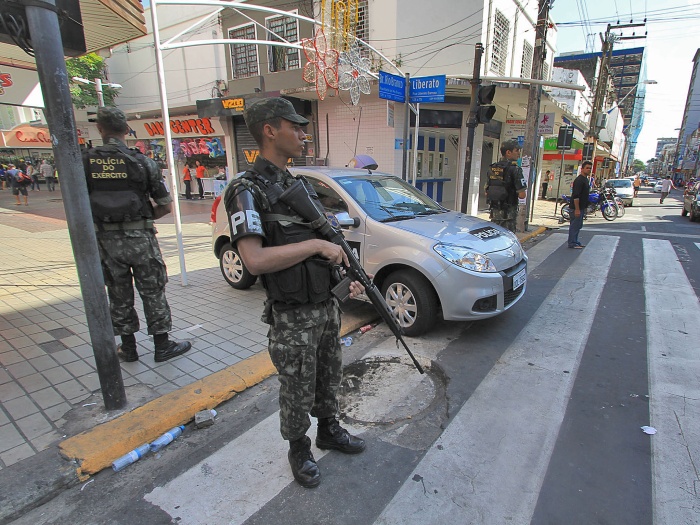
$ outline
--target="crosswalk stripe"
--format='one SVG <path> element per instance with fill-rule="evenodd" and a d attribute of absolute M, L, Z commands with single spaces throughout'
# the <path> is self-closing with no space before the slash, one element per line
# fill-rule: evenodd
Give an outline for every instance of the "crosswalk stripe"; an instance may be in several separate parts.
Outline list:
<path fill-rule="evenodd" d="M 643 239 L 645 296 L 646 300 L 650 404 L 650 425 L 657 429 L 657 433 L 651 436 L 654 510 L 654 523 L 696 523 L 698 499 L 698 437 L 700 433 L 700 359 L 697 351 L 700 338 L 700 303 L 671 243 L 665 240 Z"/>
<path fill-rule="evenodd" d="M 535 268 L 536 268 L 545 260 L 568 239 L 568 235 L 561 233 L 554 233 L 538 243 L 527 251 L 528 261 L 528 273 L 532 273 Z"/>
<path fill-rule="evenodd" d="M 288 485 L 294 482 L 287 459 L 288 443 L 281 438 L 279 431 L 279 410 L 222 448 L 162 487 L 155 488 L 151 493 L 145 495 L 146 500 L 158 506 L 174 518 L 180 518 L 180 523 L 191 525 L 209 525 L 218 524 L 237 525 L 243 522 L 256 512 Z M 328 453 L 312 446 L 314 456 L 317 461 Z M 312 418 L 312 430 L 309 434 L 313 444 L 315 437 L 316 420 Z"/>
<path fill-rule="evenodd" d="M 580 254 L 529 322 L 450 423 L 446 430 L 427 453 L 375 523 L 384 525 L 412 523 L 436 524 L 451 523 L 529 523 L 531 518 L 565 412 L 567 403 L 609 270 L 619 241 L 618 237 L 596 235 Z M 596 268 L 598 278 L 590 280 L 590 268 Z"/>
<path fill-rule="evenodd" d="M 655 236 L 667 238 L 684 238 L 691 239 L 700 238 L 700 234 L 692 234 L 670 233 L 643 231 L 621 229 L 603 228 L 587 227 L 585 224 L 580 233 L 592 232 L 592 233 L 615 234 L 627 234 L 640 235 L 645 237 Z"/>
<path fill-rule="evenodd" d="M 700 249 L 700 243 L 694 243 L 697 248 Z"/>

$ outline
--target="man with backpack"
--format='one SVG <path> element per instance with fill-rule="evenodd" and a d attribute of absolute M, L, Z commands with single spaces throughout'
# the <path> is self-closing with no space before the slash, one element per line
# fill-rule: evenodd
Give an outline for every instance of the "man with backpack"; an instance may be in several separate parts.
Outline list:
<path fill-rule="evenodd" d="M 31 177 L 27 176 L 21 169 L 17 168 L 14 164 L 10 164 L 6 174 L 11 184 L 12 192 L 16 199 L 15 205 L 19 206 L 23 204 L 20 200 L 20 194 L 24 196 L 24 205 L 28 207 L 28 193 L 27 188 L 32 182 Z"/>
<path fill-rule="evenodd" d="M 149 334 L 153 336 L 156 362 L 166 361 L 190 350 L 192 343 L 171 341 L 168 332 L 172 329 L 171 312 L 165 296 L 165 286 L 168 280 L 165 266 L 156 236 L 154 221 L 170 212 L 172 199 L 155 162 L 136 150 L 125 147 L 125 137 L 129 129 L 125 113 L 116 108 L 99 108 L 96 123 L 104 145 L 88 150 L 83 157 L 83 161 L 103 272 L 110 302 L 111 317 L 115 335 L 122 336 L 117 352 L 121 360 L 131 362 L 139 360 L 135 336 L 139 328 L 139 320 L 134 305 L 134 283 L 141 296 Z"/>
<path fill-rule="evenodd" d="M 527 185 L 521 168 L 517 165 L 517 161 L 520 157 L 521 149 L 517 141 L 509 140 L 503 142 L 500 149 L 503 156 L 501 160 L 491 165 L 485 189 L 488 203 L 490 207 L 490 221 L 515 232 L 518 204 L 518 198 L 525 199 Z"/>

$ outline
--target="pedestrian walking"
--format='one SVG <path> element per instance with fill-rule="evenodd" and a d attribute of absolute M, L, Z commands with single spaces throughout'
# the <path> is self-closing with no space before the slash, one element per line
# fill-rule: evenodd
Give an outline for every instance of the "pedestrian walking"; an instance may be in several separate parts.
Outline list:
<path fill-rule="evenodd" d="M 192 179 L 190 167 L 188 163 L 185 163 L 183 170 L 183 180 L 185 187 L 185 194 L 187 200 L 193 200 L 191 190 L 191 185 Z"/>
<path fill-rule="evenodd" d="M 669 194 L 672 189 L 676 189 L 676 187 L 673 183 L 669 174 L 662 182 L 661 185 L 661 191 L 660 204 L 663 204 L 664 200 Z"/>
<path fill-rule="evenodd" d="M 588 161 L 583 161 L 579 174 L 574 180 L 570 202 L 569 206 L 570 210 L 570 223 L 568 237 L 568 247 L 574 249 L 581 249 L 585 246 L 578 241 L 579 233 L 582 228 L 585 215 L 587 209 L 590 186 L 589 178 L 592 170 L 592 162 Z"/>
<path fill-rule="evenodd" d="M 55 191 L 55 187 L 54 168 L 46 159 L 43 159 L 39 169 L 41 174 L 46 181 L 48 191 Z"/>
<path fill-rule="evenodd" d="M 26 176 L 21 169 L 12 164 L 9 164 L 6 176 L 10 181 L 13 196 L 15 196 L 16 200 L 15 205 L 19 206 L 23 205 L 20 199 L 21 194 L 24 198 L 24 205 L 28 207 L 28 187 L 31 183 L 31 178 L 25 178 Z"/>
<path fill-rule="evenodd" d="M 199 199 L 204 199 L 204 193 L 203 180 L 206 176 L 206 169 L 199 161 L 195 161 L 196 165 L 196 177 L 198 185 L 199 195 Z"/>
<path fill-rule="evenodd" d="M 269 186 L 276 185 L 281 191 L 300 181 L 304 185 L 318 207 L 323 209 L 314 190 L 303 178 L 294 178 L 286 168 L 287 159 L 302 155 L 305 142 L 305 130 L 308 120 L 297 113 L 290 102 L 282 98 L 268 98 L 252 104 L 244 111 L 246 125 L 259 146 L 260 153 L 252 168 L 225 191 L 224 202 L 232 224 L 231 240 L 236 246 L 247 269 L 254 275 L 261 275 L 267 298 L 262 320 L 269 325 L 269 355 L 279 374 L 280 432 L 289 443 L 288 458 L 295 481 L 305 487 L 315 487 L 320 483 L 321 474 L 311 451 L 311 441 L 306 434 L 311 424 L 309 414 L 319 419 L 315 445 L 322 449 L 334 449 L 351 455 L 365 450 L 365 441 L 350 434 L 339 423 L 338 389 L 342 378 L 342 354 L 339 341 L 340 315 L 338 301 L 332 294 L 332 264 L 347 264 L 347 257 L 339 246 L 322 239 L 306 224 L 300 224 L 294 211 L 280 201 L 267 199 Z M 358 282 L 349 285 L 354 298 L 364 290 Z"/>
<path fill-rule="evenodd" d="M 633 196 L 636 197 L 638 196 L 639 188 L 641 187 L 642 183 L 640 176 L 637 174 L 633 182 Z"/>
<path fill-rule="evenodd" d="M 0 190 L 5 190 L 6 188 L 6 175 L 7 169 L 5 165 L 0 164 Z"/>
<path fill-rule="evenodd" d="M 141 297 L 149 334 L 153 336 L 156 362 L 162 362 L 187 352 L 192 343 L 171 341 L 168 332 L 172 330 L 171 313 L 165 294 L 165 286 L 168 280 L 153 221 L 171 212 L 172 200 L 156 163 L 138 151 L 125 146 L 125 137 L 129 129 L 125 114 L 115 107 L 98 109 L 96 124 L 104 145 L 89 150 L 84 154 L 83 159 L 99 251 L 110 303 L 111 317 L 115 335 L 122 337 L 117 352 L 122 361 L 132 362 L 139 359 L 134 335 L 139 329 L 139 320 L 134 305 L 134 283 Z"/>
<path fill-rule="evenodd" d="M 37 168 L 31 160 L 27 165 L 27 170 L 26 174 L 32 179 L 31 185 L 31 189 L 33 192 L 36 188 L 36 191 L 40 191 L 39 180 L 39 172 Z"/>
<path fill-rule="evenodd" d="M 520 157 L 521 149 L 517 141 L 513 140 L 504 141 L 501 147 L 502 159 L 490 166 L 487 183 L 485 187 L 487 201 L 490 207 L 490 221 L 515 232 L 518 203 L 518 198 L 525 199 L 527 185 L 521 168 L 517 165 L 517 161 Z"/>

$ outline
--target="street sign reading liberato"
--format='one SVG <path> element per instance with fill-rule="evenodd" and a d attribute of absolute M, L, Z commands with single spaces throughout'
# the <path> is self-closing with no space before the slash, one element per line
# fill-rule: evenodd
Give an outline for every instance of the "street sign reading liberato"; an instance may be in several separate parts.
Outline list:
<path fill-rule="evenodd" d="M 420 77 L 410 78 L 410 102 L 415 103 L 440 102 L 444 102 L 446 79 L 445 75 L 437 75 L 439 76 Z"/>

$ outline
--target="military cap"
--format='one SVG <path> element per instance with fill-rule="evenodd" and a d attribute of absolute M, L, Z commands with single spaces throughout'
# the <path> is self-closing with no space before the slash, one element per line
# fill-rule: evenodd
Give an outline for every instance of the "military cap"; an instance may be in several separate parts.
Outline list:
<path fill-rule="evenodd" d="M 96 121 L 99 125 L 103 126 L 113 131 L 123 131 L 126 133 L 128 130 L 127 117 L 123 111 L 115 107 L 102 107 L 98 109 Z"/>
<path fill-rule="evenodd" d="M 278 97 L 273 97 L 253 102 L 244 112 L 244 118 L 247 126 L 249 127 L 255 124 L 275 118 L 280 117 L 297 124 L 306 125 L 310 122 L 301 115 L 297 114 L 291 102 L 285 99 Z"/>

